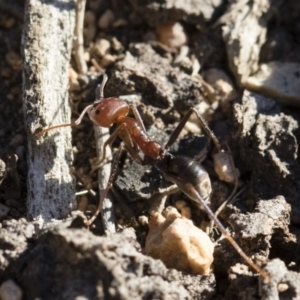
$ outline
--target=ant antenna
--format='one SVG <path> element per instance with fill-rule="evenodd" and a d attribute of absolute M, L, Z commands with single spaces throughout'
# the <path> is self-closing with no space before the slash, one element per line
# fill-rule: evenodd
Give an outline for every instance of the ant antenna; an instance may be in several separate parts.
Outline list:
<path fill-rule="evenodd" d="M 47 132 L 53 129 L 64 127 L 72 126 L 76 126 L 80 124 L 86 112 L 93 107 L 93 105 L 89 105 L 83 110 L 78 119 L 71 123 L 69 123 L 61 124 L 49 127 L 45 129 L 44 129 L 36 134 L 36 135 L 38 138 L 40 137 Z"/>
<path fill-rule="evenodd" d="M 100 98 L 104 98 L 104 87 L 108 79 L 108 78 L 104 71 L 96 61 L 97 60 L 93 59 L 91 61 L 94 66 L 99 73 L 103 75 L 103 79 L 101 84 L 97 86 L 96 93 L 96 101 L 102 99 Z"/>
<path fill-rule="evenodd" d="M 77 120 L 72 124 L 75 124 L 71 126 L 76 126 L 80 124 L 85 114 L 89 109 L 93 107 L 93 104 L 89 105 L 82 111 L 82 112 Z"/>
<path fill-rule="evenodd" d="M 37 133 L 36 135 L 37 139 L 47 132 L 53 129 L 64 127 L 72 126 L 76 126 L 80 124 L 83 118 L 87 111 L 91 109 L 93 107 L 93 103 L 92 105 L 87 106 L 82 112 L 77 120 L 71 123 L 69 123 L 61 124 L 49 127 Z M 96 102 L 104 98 L 104 87 L 108 79 L 108 78 L 104 71 L 99 65 L 94 58 L 93 60 L 92 58 L 92 62 L 98 72 L 103 75 L 103 79 L 102 83 L 97 86 L 96 93 Z"/>
<path fill-rule="evenodd" d="M 35 134 L 36 137 L 39 138 L 47 132 L 53 129 L 64 127 L 72 126 L 76 126 L 78 124 L 75 124 L 75 122 L 73 123 L 69 123 L 61 124 L 49 127 Z"/>

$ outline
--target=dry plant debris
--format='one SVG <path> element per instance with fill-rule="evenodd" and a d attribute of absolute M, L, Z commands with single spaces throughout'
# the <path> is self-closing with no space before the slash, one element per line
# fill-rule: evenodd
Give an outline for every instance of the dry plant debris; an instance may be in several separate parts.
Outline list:
<path fill-rule="evenodd" d="M 299 74 L 300 67 L 300 63 L 284 62 L 272 62 L 260 65 L 258 72 L 251 76 L 245 81 L 244 85 L 248 90 L 262 94 L 266 96 L 271 97 L 279 103 L 283 105 L 291 105 L 299 107 L 300 105 L 300 72 Z"/>
<path fill-rule="evenodd" d="M 154 258 L 161 259 L 168 268 L 172 268 L 189 273 L 196 274 L 207 275 L 211 273 L 213 259 L 214 245 L 207 234 L 203 231 L 195 226 L 192 221 L 182 217 L 175 208 L 168 207 L 162 215 L 159 213 L 155 213 L 151 218 L 149 222 L 149 232 L 146 239 L 145 252 L 147 254 Z"/>

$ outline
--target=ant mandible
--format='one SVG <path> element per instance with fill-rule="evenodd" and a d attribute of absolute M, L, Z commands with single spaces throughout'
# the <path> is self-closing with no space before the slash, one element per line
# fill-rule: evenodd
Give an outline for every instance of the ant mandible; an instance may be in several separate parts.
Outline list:
<path fill-rule="evenodd" d="M 184 156 L 176 156 L 170 153 L 168 150 L 176 140 L 192 114 L 196 114 L 204 130 L 211 137 L 219 152 L 222 152 L 219 142 L 195 108 L 190 108 L 186 114 L 174 130 L 165 146 L 162 146 L 158 143 L 152 140 L 147 134 L 141 117 L 136 107 L 127 103 L 121 99 L 113 97 L 105 98 L 103 93 L 108 77 L 94 60 L 93 63 L 99 72 L 104 76 L 101 84 L 97 86 L 96 93 L 96 100 L 93 104 L 86 107 L 75 122 L 56 125 L 43 130 L 36 135 L 39 137 L 51 130 L 57 128 L 71 126 L 76 126 L 81 123 L 83 116 L 87 113 L 92 121 L 97 125 L 108 128 L 113 125 L 117 125 L 115 130 L 104 144 L 101 158 L 97 164 L 99 166 L 105 158 L 106 147 L 112 144 L 114 140 L 118 137 L 122 138 L 123 144 L 119 151 L 118 158 L 123 147 L 125 148 L 131 156 L 138 164 L 145 165 L 153 165 L 164 175 L 166 179 L 175 183 L 180 189 L 184 193 L 190 198 L 200 204 L 223 235 L 244 260 L 264 278 L 269 281 L 271 277 L 248 257 L 225 228 L 207 204 L 212 191 L 210 179 L 208 174 L 202 166 L 195 160 Z M 86 226 L 90 226 L 101 211 L 104 200 L 109 189 L 112 185 L 114 174 L 116 167 L 112 165 L 112 171 L 107 186 L 100 199 L 98 208 L 90 220 L 86 222 Z M 131 109 L 134 117 L 127 117 Z M 113 164 L 117 164 L 118 159 L 114 159 Z M 143 157 L 140 156 L 139 152 L 143 152 Z"/>

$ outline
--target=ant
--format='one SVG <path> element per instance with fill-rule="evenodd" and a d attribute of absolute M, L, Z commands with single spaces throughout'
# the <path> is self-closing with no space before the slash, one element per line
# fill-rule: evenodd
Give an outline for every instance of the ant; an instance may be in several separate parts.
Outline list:
<path fill-rule="evenodd" d="M 267 281 L 271 280 L 270 275 L 263 270 L 249 258 L 232 237 L 209 207 L 207 203 L 212 192 L 210 179 L 208 174 L 198 161 L 184 156 L 176 156 L 170 153 L 168 150 L 176 140 L 192 114 L 196 114 L 205 132 L 210 136 L 220 153 L 225 153 L 221 148 L 217 139 L 195 108 L 190 108 L 173 132 L 165 146 L 162 146 L 158 143 L 152 140 L 147 134 L 141 117 L 136 107 L 121 99 L 113 97 L 105 98 L 103 90 L 108 78 L 99 65 L 93 59 L 93 63 L 98 71 L 104 76 L 101 84 L 97 86 L 96 93 L 96 99 L 94 103 L 86 107 L 75 122 L 56 125 L 45 129 L 36 134 L 39 137 L 51 130 L 57 128 L 71 126 L 76 126 L 81 123 L 83 116 L 87 113 L 92 121 L 97 125 L 108 128 L 113 125 L 117 125 L 115 130 L 104 144 L 103 149 L 102 156 L 93 170 L 97 169 L 105 158 L 106 147 L 112 144 L 117 137 L 121 138 L 123 142 L 113 160 L 112 170 L 109 178 L 107 186 L 99 201 L 99 206 L 90 220 L 86 221 L 86 225 L 90 226 L 101 211 L 103 203 L 107 193 L 111 186 L 120 154 L 123 149 L 127 150 L 130 155 L 138 164 L 145 165 L 153 165 L 164 175 L 166 179 L 175 183 L 183 193 L 193 200 L 202 205 L 212 222 L 214 222 L 220 231 L 242 258 Z M 127 117 L 131 110 L 135 117 Z M 144 156 L 139 156 L 141 151 Z"/>

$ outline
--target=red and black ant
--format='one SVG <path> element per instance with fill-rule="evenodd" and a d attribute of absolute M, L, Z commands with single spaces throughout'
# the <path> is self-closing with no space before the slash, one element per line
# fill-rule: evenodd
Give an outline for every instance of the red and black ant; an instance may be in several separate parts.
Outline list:
<path fill-rule="evenodd" d="M 217 139 L 208 127 L 195 108 L 190 108 L 173 132 L 165 146 L 162 146 L 158 143 L 152 140 L 147 134 L 140 115 L 136 107 L 127 103 L 121 99 L 113 97 L 105 98 L 103 91 L 108 78 L 99 66 L 94 62 L 98 70 L 103 76 L 103 80 L 101 84 L 97 86 L 96 95 L 96 100 L 93 104 L 86 107 L 76 121 L 72 123 L 62 124 L 50 127 L 41 131 L 36 135 L 40 136 L 52 129 L 69 126 L 78 126 L 86 112 L 96 125 L 108 128 L 115 124 L 117 127 L 105 143 L 103 149 L 102 157 L 98 163 L 99 166 L 105 158 L 106 147 L 112 144 L 114 140 L 118 137 L 122 138 L 123 144 L 119 151 L 118 158 L 122 149 L 125 148 L 131 156 L 138 164 L 145 165 L 153 165 L 169 180 L 175 183 L 180 189 L 184 193 L 190 198 L 200 204 L 224 236 L 236 250 L 243 259 L 264 278 L 269 281 L 271 277 L 248 257 L 221 223 L 217 217 L 211 210 L 207 203 L 210 197 L 212 191 L 210 178 L 208 174 L 198 161 L 184 156 L 176 156 L 170 153 L 168 150 L 177 138 L 192 114 L 195 113 L 199 119 L 203 128 L 213 140 L 220 153 L 225 153 L 221 149 L 220 145 Z M 106 189 L 102 195 L 97 209 L 91 219 L 86 222 L 89 227 L 101 211 L 103 202 L 114 178 L 114 165 Z M 131 109 L 134 117 L 127 117 Z M 117 164 L 117 159 L 114 159 L 113 164 Z M 144 156 L 139 156 L 141 151 Z"/>

